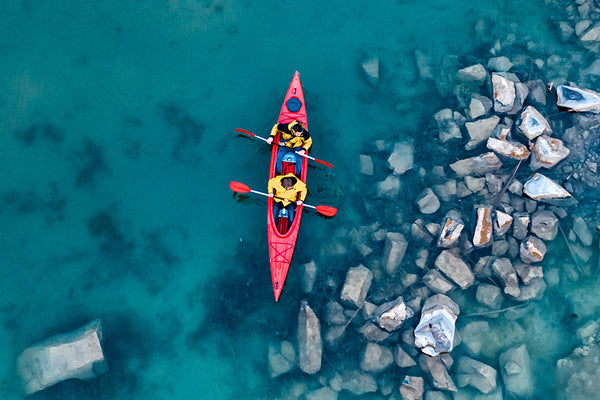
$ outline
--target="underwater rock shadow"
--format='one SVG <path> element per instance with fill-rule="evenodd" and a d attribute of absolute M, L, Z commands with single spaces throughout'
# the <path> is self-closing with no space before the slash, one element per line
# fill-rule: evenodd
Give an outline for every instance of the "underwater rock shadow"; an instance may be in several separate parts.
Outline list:
<path fill-rule="evenodd" d="M 169 127 L 174 128 L 176 134 L 175 143 L 171 150 L 171 157 L 178 162 L 186 164 L 196 165 L 201 160 L 200 153 L 197 148 L 200 142 L 205 129 L 204 125 L 200 122 L 195 120 L 178 105 L 173 102 L 163 103 L 158 105 L 158 110 Z"/>

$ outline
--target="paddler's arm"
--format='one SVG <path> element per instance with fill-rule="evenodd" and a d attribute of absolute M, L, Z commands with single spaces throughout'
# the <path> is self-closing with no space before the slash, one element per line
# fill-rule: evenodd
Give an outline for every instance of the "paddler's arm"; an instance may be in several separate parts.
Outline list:
<path fill-rule="evenodd" d="M 268 191 L 267 191 L 270 197 L 272 197 L 274 194 L 274 186 L 276 178 L 271 178 L 268 182 Z"/>
<path fill-rule="evenodd" d="M 302 146 L 302 148 L 305 152 L 307 154 L 312 146 L 312 136 L 311 138 L 309 134 L 308 137 L 308 139 L 304 138 L 304 142 Z"/>
<path fill-rule="evenodd" d="M 279 125 L 282 125 L 277 123 L 272 127 L 270 134 L 270 136 L 267 140 L 267 144 L 272 144 L 277 133 L 280 129 L 279 130 Z"/>
<path fill-rule="evenodd" d="M 298 182 L 299 186 L 300 184 L 299 188 L 298 197 L 299 201 L 298 205 L 302 204 L 304 201 L 307 195 L 307 188 L 305 184 L 301 182 Z"/>

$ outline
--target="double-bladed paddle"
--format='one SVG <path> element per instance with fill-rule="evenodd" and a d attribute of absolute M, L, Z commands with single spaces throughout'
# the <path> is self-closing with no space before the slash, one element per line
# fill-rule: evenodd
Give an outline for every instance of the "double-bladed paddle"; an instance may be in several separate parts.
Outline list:
<path fill-rule="evenodd" d="M 231 181 L 230 184 L 230 189 L 235 192 L 240 193 L 248 193 L 250 192 L 268 197 L 271 196 L 267 193 L 262 192 L 250 189 L 247 185 L 239 182 Z M 337 212 L 337 209 L 333 207 L 323 205 L 315 206 L 309 205 L 302 202 L 302 206 L 314 209 L 321 214 L 326 216 L 331 217 L 335 216 Z"/>
<path fill-rule="evenodd" d="M 297 152 L 294 152 L 300 156 L 310 159 L 316 162 L 327 166 L 333 169 L 334 167 L 333 165 L 325 161 L 317 159 L 313 157 L 306 154 L 301 154 Z M 259 139 L 267 143 L 268 143 L 266 138 L 261 137 L 246 130 L 239 128 L 234 129 L 239 132 L 247 134 L 252 137 Z M 277 143 L 272 143 L 279 146 L 284 146 Z"/>

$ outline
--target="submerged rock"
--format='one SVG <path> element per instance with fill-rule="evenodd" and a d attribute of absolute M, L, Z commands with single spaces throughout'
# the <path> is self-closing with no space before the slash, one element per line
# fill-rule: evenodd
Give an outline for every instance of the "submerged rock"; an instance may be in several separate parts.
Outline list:
<path fill-rule="evenodd" d="M 53 336 L 24 350 L 17 359 L 17 368 L 22 381 L 23 388 L 26 394 L 34 393 L 67 379 L 73 379 L 88 380 L 108 372 L 108 367 L 105 360 L 101 343 L 102 339 L 101 321 L 97 319 L 72 332 Z"/>
<path fill-rule="evenodd" d="M 474 281 L 474 275 L 467 264 L 462 259 L 458 254 L 450 250 L 443 250 L 435 261 L 435 266 L 449 278 L 463 289 L 465 289 L 472 285 Z"/>
<path fill-rule="evenodd" d="M 539 173 L 537 173 L 523 185 L 523 195 L 533 200 L 554 199 L 565 198 L 572 197 L 570 193 L 557 183 L 550 179 Z"/>
<path fill-rule="evenodd" d="M 270 343 L 269 348 L 268 358 L 269 362 L 269 371 L 271 379 L 288 372 L 294 368 L 297 363 L 295 350 L 293 344 L 287 341 L 283 341 L 279 344 Z"/>
<path fill-rule="evenodd" d="M 440 293 L 444 294 L 456 287 L 444 277 L 441 273 L 434 269 L 430 269 L 422 278 L 423 282 L 429 289 L 435 293 Z"/>
<path fill-rule="evenodd" d="M 401 368 L 408 368 L 416 365 L 416 363 L 414 359 L 399 345 L 398 344 L 394 350 L 394 360 L 396 364 L 397 365 Z"/>
<path fill-rule="evenodd" d="M 509 229 L 513 222 L 513 218 L 511 215 L 498 210 L 497 209 L 495 213 L 494 226 L 494 232 L 497 236 L 501 236 L 505 234 Z"/>
<path fill-rule="evenodd" d="M 465 125 L 469 136 L 469 140 L 465 146 L 465 150 L 471 150 L 475 148 L 484 141 L 488 140 L 494 131 L 500 120 L 499 116 L 491 116 L 491 117 L 471 122 L 467 122 Z"/>
<path fill-rule="evenodd" d="M 341 375 L 340 380 L 340 389 L 348 390 L 355 395 L 359 396 L 365 393 L 376 392 L 377 390 L 377 384 L 375 380 L 371 374 L 361 372 L 360 370 L 355 370 L 351 371 L 344 371 Z"/>
<path fill-rule="evenodd" d="M 457 391 L 456 387 L 439 355 L 431 357 L 426 355 L 422 355 L 419 359 L 419 364 L 423 370 L 424 370 L 431 376 L 433 387 L 438 389 L 455 392 Z"/>
<path fill-rule="evenodd" d="M 454 113 L 451 109 L 447 108 L 439 111 L 433 116 L 437 124 L 439 132 L 439 139 L 441 143 L 445 143 L 452 139 L 462 139 L 462 135 L 459 124 L 455 119 Z"/>
<path fill-rule="evenodd" d="M 600 94 L 591 90 L 576 88 L 578 87 L 561 85 L 556 88 L 557 106 L 562 109 L 572 112 L 585 112 L 587 111 L 600 112 Z"/>
<path fill-rule="evenodd" d="M 371 85 L 376 85 L 379 81 L 379 61 L 378 57 L 371 57 L 362 63 L 362 69 L 365 77 Z"/>
<path fill-rule="evenodd" d="M 371 156 L 362 154 L 359 157 L 359 159 L 360 173 L 368 176 L 372 176 L 374 172 L 374 167 L 373 162 Z"/>
<path fill-rule="evenodd" d="M 385 269 L 389 274 L 394 274 L 398 266 L 401 264 L 408 246 L 408 242 L 401 233 L 393 232 L 388 232 L 386 235 L 382 262 Z"/>
<path fill-rule="evenodd" d="M 531 398 L 535 385 L 535 379 L 532 373 L 530 357 L 526 346 L 524 344 L 519 346 L 511 348 L 499 356 L 500 369 L 505 386 L 507 392 L 513 396 L 525 398 Z"/>
<path fill-rule="evenodd" d="M 484 283 L 480 283 L 477 287 L 476 298 L 479 303 L 489 307 L 493 309 L 498 309 L 503 301 L 503 297 L 500 289 L 496 286 Z"/>
<path fill-rule="evenodd" d="M 496 171 L 502 167 L 502 163 L 495 153 L 490 152 L 477 156 L 457 161 L 449 166 L 458 176 L 477 175 L 485 175 L 486 173 Z"/>
<path fill-rule="evenodd" d="M 301 266 L 301 273 L 302 277 L 301 282 L 302 290 L 306 293 L 311 293 L 313 290 L 317 272 L 317 266 L 314 260 L 313 260 Z"/>
<path fill-rule="evenodd" d="M 364 301 L 370 288 L 373 276 L 372 272 L 367 268 L 362 265 L 348 269 L 343 289 L 342 287 L 341 298 L 342 301 L 353 305 L 357 307 L 360 307 Z"/>
<path fill-rule="evenodd" d="M 463 356 L 458 359 L 457 366 L 457 382 L 459 387 L 464 387 L 469 385 L 483 393 L 489 393 L 496 389 L 496 383 L 497 371 L 490 366 L 481 362 L 466 356 Z"/>
<path fill-rule="evenodd" d="M 545 255 L 546 251 L 546 247 L 542 240 L 534 236 L 528 236 L 525 240 L 521 242 L 520 249 L 520 256 L 522 261 L 526 263 L 533 263 L 542 261 Z"/>
<path fill-rule="evenodd" d="M 430 356 L 434 356 L 452 351 L 455 331 L 455 322 L 460 311 L 458 305 L 452 301 L 449 297 L 442 294 L 437 294 L 427 299 L 422 308 L 420 321 L 414 332 L 415 340 L 415 345 L 420 348 L 422 352 Z"/>
<path fill-rule="evenodd" d="M 561 400 L 584 399 L 591 399 L 596 398 L 600 392 L 600 368 L 598 368 L 598 361 L 600 358 L 600 348 L 596 345 L 584 345 L 576 348 L 568 357 L 558 360 L 556 364 L 557 398 Z"/>
<path fill-rule="evenodd" d="M 524 134 L 527 139 L 532 140 L 541 135 L 547 133 L 551 133 L 552 131 L 550 126 L 546 119 L 532 106 L 528 106 L 521 114 L 521 123 L 519 126 L 519 130 Z"/>
<path fill-rule="evenodd" d="M 512 264 L 508 258 L 497 258 L 492 264 L 492 270 L 504 283 L 505 287 L 504 292 L 509 295 L 513 297 L 518 297 L 520 293 L 517 274 Z"/>
<path fill-rule="evenodd" d="M 462 82 L 468 84 L 473 83 L 479 85 L 483 84 L 487 76 L 487 72 L 484 66 L 480 64 L 476 64 L 471 66 L 460 69 L 457 73 L 457 79 Z"/>
<path fill-rule="evenodd" d="M 322 350 L 323 348 L 319 320 L 306 301 L 302 301 L 298 318 L 298 335 L 299 363 L 300 369 L 307 374 L 316 374 L 321 368 Z"/>
<path fill-rule="evenodd" d="M 400 180 L 398 176 L 391 173 L 385 180 L 377 183 L 377 197 L 381 197 L 390 199 L 395 200 L 399 194 L 400 188 Z"/>
<path fill-rule="evenodd" d="M 420 212 L 424 214 L 432 214 L 436 212 L 439 208 L 441 204 L 439 200 L 435 194 L 430 188 L 426 188 L 421 194 L 418 199 L 417 202 Z"/>
<path fill-rule="evenodd" d="M 393 169 L 393 174 L 400 175 L 413 168 L 414 158 L 414 145 L 410 142 L 399 142 L 395 144 L 394 149 L 387 161 L 390 168 Z"/>
<path fill-rule="evenodd" d="M 410 376 L 406 375 L 401 384 L 399 389 L 402 399 L 403 400 L 422 400 L 424 392 L 424 382 L 422 377 Z"/>
<path fill-rule="evenodd" d="M 558 218 L 552 211 L 546 210 L 541 210 L 535 212 L 532 217 L 531 224 L 531 232 L 541 239 L 549 241 L 554 240 L 558 232 L 559 226 L 558 227 L 559 222 Z"/>
<path fill-rule="evenodd" d="M 388 348 L 375 343 L 369 342 L 363 351 L 361 355 L 360 368 L 366 372 L 380 372 L 388 368 L 394 361 L 392 351 Z"/>

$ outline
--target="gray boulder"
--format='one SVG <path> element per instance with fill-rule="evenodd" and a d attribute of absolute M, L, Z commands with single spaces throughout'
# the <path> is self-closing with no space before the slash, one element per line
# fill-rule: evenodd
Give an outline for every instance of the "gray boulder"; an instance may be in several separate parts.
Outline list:
<path fill-rule="evenodd" d="M 359 157 L 359 159 L 360 173 L 364 175 L 371 176 L 373 175 L 374 171 L 374 167 L 373 162 L 371 156 L 362 154 Z"/>
<path fill-rule="evenodd" d="M 372 271 L 362 265 L 350 268 L 347 273 L 344 285 L 341 294 L 341 300 L 346 303 L 359 307 L 360 307 L 365 300 L 368 292 L 370 288 L 373 277 Z"/>
<path fill-rule="evenodd" d="M 588 111 L 595 112 L 600 112 L 600 94 L 596 92 L 586 89 L 581 89 L 574 86 L 569 86 L 561 85 L 556 88 L 557 105 L 560 109 L 564 109 L 571 112 L 584 112 Z"/>
<path fill-rule="evenodd" d="M 431 357 L 426 355 L 421 355 L 419 358 L 419 364 L 423 370 L 428 373 L 432 380 L 432 386 L 437 389 L 455 392 L 457 391 L 456 387 L 446 368 L 446 367 L 442 361 L 440 356 Z"/>
<path fill-rule="evenodd" d="M 385 269 L 388 274 L 394 274 L 398 266 L 401 264 L 408 246 L 408 243 L 404 236 L 400 233 L 392 232 L 387 232 L 385 238 L 385 242 L 382 262 Z"/>
<path fill-rule="evenodd" d="M 443 250 L 433 264 L 450 279 L 463 289 L 465 289 L 472 285 L 474 281 L 474 275 L 467 264 L 462 259 L 458 254 L 450 250 Z"/>
<path fill-rule="evenodd" d="M 567 157 L 570 153 L 570 151 L 560 139 L 550 137 L 546 135 L 540 135 L 537 139 L 533 146 L 533 150 L 536 156 L 537 161 L 543 168 L 551 168 Z"/>
<path fill-rule="evenodd" d="M 470 386 L 478 390 L 483 393 L 489 393 L 495 390 L 497 384 L 496 379 L 497 375 L 497 371 L 488 365 L 466 356 L 462 356 L 457 360 L 456 378 L 458 386 L 461 387 Z"/>
<path fill-rule="evenodd" d="M 329 387 L 325 386 L 318 389 L 309 392 L 304 395 L 304 400 L 337 400 L 338 396 L 338 393 Z"/>
<path fill-rule="evenodd" d="M 359 396 L 365 393 L 377 392 L 377 384 L 373 376 L 368 373 L 364 373 L 359 370 L 353 370 L 351 371 L 344 371 L 341 376 L 340 388 L 344 390 L 349 390 L 353 395 Z"/>
<path fill-rule="evenodd" d="M 492 270 L 496 276 L 497 276 L 503 281 L 505 288 L 503 292 L 513 297 L 517 297 L 520 295 L 520 291 L 517 274 L 512 264 L 508 258 L 497 258 L 492 264 Z"/>
<path fill-rule="evenodd" d="M 439 247 L 449 248 L 454 247 L 458 244 L 458 241 L 462 232 L 464 228 L 464 224 L 459 214 L 454 212 L 450 212 L 444 219 L 442 223 L 442 228 L 437 243 Z"/>
<path fill-rule="evenodd" d="M 513 65 L 513 64 L 507 57 L 503 56 L 499 56 L 501 57 L 494 57 L 489 59 L 488 64 L 487 66 L 489 70 L 500 72 L 506 72 L 510 70 Z"/>
<path fill-rule="evenodd" d="M 525 183 L 523 187 L 523 195 L 534 200 L 569 198 L 572 195 L 556 182 L 539 173 L 537 173 Z"/>
<path fill-rule="evenodd" d="M 584 219 L 578 216 L 573 219 L 573 230 L 576 235 L 584 246 L 592 246 L 593 237 L 591 231 L 587 225 Z"/>
<path fill-rule="evenodd" d="M 497 286 L 484 283 L 480 283 L 477 287 L 476 298 L 479 303 L 489 307 L 493 309 L 499 309 L 503 300 L 503 297 L 501 291 Z"/>
<path fill-rule="evenodd" d="M 300 369 L 307 374 L 315 374 L 321 369 L 322 349 L 323 348 L 319 320 L 306 301 L 302 301 L 298 318 L 298 335 L 299 363 Z"/>
<path fill-rule="evenodd" d="M 361 354 L 360 368 L 366 372 L 371 372 L 375 373 L 380 372 L 388 368 L 394 361 L 392 351 L 388 348 L 375 343 L 369 342 Z"/>
<path fill-rule="evenodd" d="M 400 175 L 413 168 L 414 158 L 414 145 L 410 142 L 399 142 L 395 144 L 394 149 L 387 161 L 390 168 L 393 169 L 393 174 Z"/>
<path fill-rule="evenodd" d="M 420 348 L 422 352 L 430 356 L 434 356 L 451 351 L 453 347 L 455 328 L 455 322 L 460 311 L 459 306 L 448 297 L 442 294 L 437 294 L 427 299 L 422 308 L 420 321 L 414 331 L 415 345 Z"/>
<path fill-rule="evenodd" d="M 293 344 L 287 341 L 283 341 L 279 344 L 271 343 L 269 345 L 269 351 L 268 355 L 269 365 L 269 371 L 271 378 L 274 378 L 290 371 L 297 365 L 296 353 Z"/>
<path fill-rule="evenodd" d="M 490 138 L 491 135 L 501 119 L 497 116 L 491 116 L 491 117 L 471 122 L 467 122 L 465 126 L 468 132 L 469 140 L 465 146 L 465 150 L 471 150 L 477 147 L 477 146 Z"/>
<path fill-rule="evenodd" d="M 513 109 L 516 98 L 516 90 L 514 82 L 506 78 L 503 74 L 493 73 L 492 76 L 492 80 L 494 104 L 494 110 L 499 113 L 505 113 L 510 111 Z"/>
<path fill-rule="evenodd" d="M 101 321 L 97 319 L 72 332 L 53 336 L 24 350 L 17 359 L 17 369 L 22 381 L 23 388 L 26 394 L 31 394 L 67 379 L 73 379 L 88 380 L 108 372 L 108 367 L 105 360 L 102 347 L 102 334 Z"/>
<path fill-rule="evenodd" d="M 456 287 L 444 277 L 441 273 L 434 269 L 430 269 L 423 277 L 423 282 L 429 289 L 435 293 L 440 293 L 444 294 Z"/>
<path fill-rule="evenodd" d="M 491 137 L 487 139 L 486 147 L 487 148 L 504 157 L 516 160 L 522 160 L 526 159 L 530 156 L 530 152 L 525 145 L 518 142 L 511 141 L 498 139 Z"/>
<path fill-rule="evenodd" d="M 417 202 L 420 212 L 424 214 L 432 214 L 436 212 L 440 207 L 440 202 L 436 195 L 430 188 L 426 188 L 419 196 Z"/>
<path fill-rule="evenodd" d="M 455 139 L 462 139 L 462 135 L 459 124 L 454 117 L 454 112 L 449 108 L 438 111 L 434 116 L 438 128 L 439 134 L 439 138 L 442 143 L 445 143 L 450 140 Z"/>
<path fill-rule="evenodd" d="M 479 248 L 487 246 L 491 244 L 493 237 L 492 211 L 492 207 L 477 207 L 476 212 L 477 217 L 472 242 L 474 246 Z"/>
<path fill-rule="evenodd" d="M 552 211 L 546 210 L 541 210 L 535 212 L 532 217 L 531 224 L 531 232 L 540 238 L 549 241 L 554 240 L 558 232 L 559 226 L 558 227 L 559 221 L 556 215 Z"/>
<path fill-rule="evenodd" d="M 400 386 L 399 390 L 403 400 L 422 400 L 424 392 L 424 382 L 422 377 L 410 376 L 406 375 Z"/>
<path fill-rule="evenodd" d="M 486 173 L 496 171 L 502 167 L 502 163 L 495 153 L 490 152 L 477 156 L 457 161 L 449 166 L 458 176 L 477 175 L 485 175 Z"/>
<path fill-rule="evenodd" d="M 542 240 L 534 236 L 530 236 L 521 242 L 520 249 L 520 257 L 522 261 L 526 263 L 530 263 L 541 262 L 543 259 L 547 250 L 545 245 Z"/>
<path fill-rule="evenodd" d="M 402 297 L 401 296 L 394 300 L 383 304 L 378 307 L 375 312 L 376 318 L 376 322 L 380 328 L 384 329 L 389 332 L 392 332 L 400 327 L 405 320 L 413 316 L 414 312 L 411 308 L 407 306 Z"/>
<path fill-rule="evenodd" d="M 377 183 L 377 197 L 387 198 L 390 199 L 395 200 L 399 194 L 400 188 L 400 181 L 398 175 L 390 174 L 386 179 L 382 181 Z"/>
<path fill-rule="evenodd" d="M 480 64 L 476 64 L 471 66 L 460 69 L 457 73 L 457 79 L 463 83 L 481 85 L 484 83 L 487 77 L 487 72 L 484 66 Z"/>
<path fill-rule="evenodd" d="M 530 218 L 529 214 L 525 213 L 515 213 L 513 216 L 513 235 L 516 239 L 521 240 L 525 239 L 529 233 L 529 227 L 531 218 Z"/>
<path fill-rule="evenodd" d="M 416 365 L 416 363 L 414 359 L 399 345 L 397 345 L 394 350 L 394 360 L 396 364 L 397 365 L 401 368 L 408 368 Z"/>
<path fill-rule="evenodd" d="M 521 122 L 519 126 L 519 130 L 524 134 L 527 139 L 532 140 L 539 136 L 543 134 L 547 134 L 552 132 L 551 128 L 547 120 L 532 106 L 528 106 L 521 114 Z"/>
<path fill-rule="evenodd" d="M 500 236 L 504 235 L 509 229 L 513 221 L 513 217 L 509 214 L 503 212 L 497 209 L 495 213 L 494 224 L 494 231 L 495 235 Z"/>
<path fill-rule="evenodd" d="M 309 261 L 311 262 L 301 265 L 301 286 L 304 293 L 311 293 L 313 290 L 317 272 L 317 266 L 314 260 Z"/>

